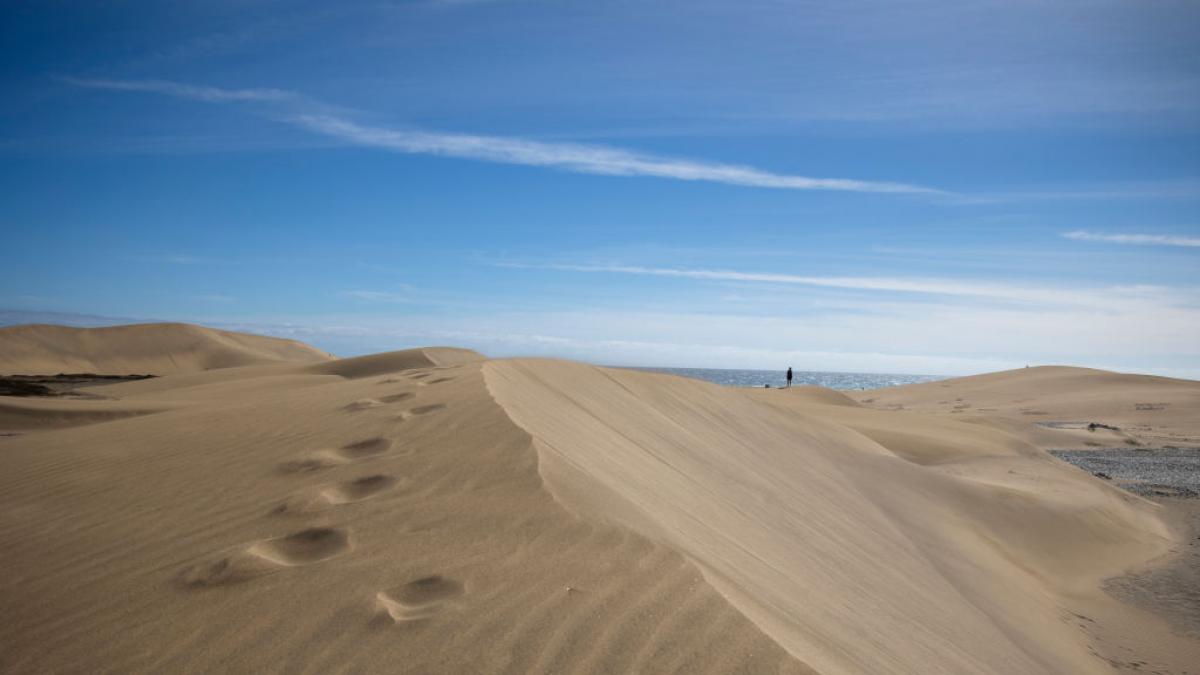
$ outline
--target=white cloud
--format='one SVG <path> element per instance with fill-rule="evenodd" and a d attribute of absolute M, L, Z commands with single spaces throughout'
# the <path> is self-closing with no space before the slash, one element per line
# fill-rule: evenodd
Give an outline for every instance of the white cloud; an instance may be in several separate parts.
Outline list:
<path fill-rule="evenodd" d="M 227 89 L 161 80 L 125 80 L 62 78 L 66 82 L 83 87 L 121 91 L 150 92 L 207 102 L 290 104 L 290 109 L 278 116 L 281 120 L 317 134 L 344 142 L 409 154 L 423 154 L 508 164 L 555 168 L 580 173 L 615 176 L 645 176 L 687 181 L 700 181 L 750 187 L 793 190 L 816 190 L 937 196 L 952 203 L 973 204 L 1039 200 L 1191 199 L 1200 194 L 1200 181 L 1187 179 L 1155 183 L 1120 184 L 1052 191 L 987 194 L 962 194 L 909 183 L 801 176 L 774 172 L 748 166 L 648 154 L 611 146 L 542 141 L 508 137 L 378 127 L 359 124 L 348 118 L 345 110 L 309 99 L 295 92 L 272 88 Z"/>
<path fill-rule="evenodd" d="M 119 91 L 148 92 L 210 102 L 279 102 L 293 100 L 297 98 L 295 93 L 273 88 L 232 89 L 187 84 L 161 80 L 118 80 L 71 78 L 62 78 L 65 82 L 81 87 Z"/>
<path fill-rule="evenodd" d="M 1134 200 L 1194 200 L 1200 196 L 1200 181 L 1192 177 L 1157 181 L 1139 181 L 1120 183 L 1103 183 L 1081 186 L 1051 187 L 1044 190 L 970 194 L 955 194 L 947 196 L 950 202 L 966 205 L 1037 201 L 1111 201 Z"/>
<path fill-rule="evenodd" d="M 1145 285 L 1117 286 L 1101 288 L 1066 289 L 965 280 L 947 279 L 872 277 L 832 277 L 716 270 L 661 268 L 615 265 L 586 265 L 566 264 L 532 265 L 501 262 L 501 266 L 534 268 L 581 272 L 626 274 L 686 278 L 699 280 L 790 284 L 853 290 L 912 293 L 978 298 L 1054 306 L 1066 305 L 1104 309 L 1130 302 L 1142 302 L 1148 299 L 1170 300 L 1172 291 L 1164 287 Z"/>
<path fill-rule="evenodd" d="M 649 155 L 612 147 L 566 143 L 552 143 L 514 138 L 389 129 L 365 126 L 340 118 L 324 115 L 298 115 L 289 119 L 304 128 L 358 144 L 411 154 L 427 154 L 511 164 L 552 167 L 582 173 L 619 176 L 648 176 L 689 181 L 703 181 L 754 187 L 801 190 L 822 190 L 912 194 L 946 194 L 941 191 L 910 184 L 810 177 L 774 173 L 749 167 Z"/>
<path fill-rule="evenodd" d="M 616 176 L 646 176 L 688 181 L 701 181 L 753 187 L 795 190 L 819 190 L 902 194 L 947 195 L 944 191 L 904 183 L 867 181 L 837 178 L 817 178 L 772 172 L 745 166 L 652 155 L 608 146 L 547 142 L 517 138 L 412 130 L 389 129 L 362 125 L 335 115 L 309 113 L 286 115 L 283 120 L 310 131 L 356 144 L 410 154 L 423 154 L 508 164 L 548 167 L 581 173 Z M 235 102 L 304 103 L 308 111 L 328 107 L 305 101 L 295 93 L 277 89 L 226 89 L 158 80 L 137 81 L 65 78 L 66 82 L 83 87 L 123 91 L 141 91 L 212 102 Z"/>
<path fill-rule="evenodd" d="M 1079 230 L 1064 233 L 1060 236 L 1068 239 L 1130 245 L 1151 245 L 1185 247 L 1200 247 L 1200 237 L 1188 237 L 1172 235 L 1146 234 L 1123 234 L 1119 233 L 1107 234 Z"/>

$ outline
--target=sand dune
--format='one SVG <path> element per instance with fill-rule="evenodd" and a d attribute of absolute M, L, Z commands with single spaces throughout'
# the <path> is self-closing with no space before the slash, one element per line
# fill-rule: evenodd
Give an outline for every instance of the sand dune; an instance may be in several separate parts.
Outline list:
<path fill-rule="evenodd" d="M 332 356 L 297 341 L 218 330 L 187 324 L 140 324 L 100 328 L 77 328 L 51 325 L 33 324 L 0 328 L 0 374 L 94 373 L 111 375 L 144 374 L 160 375 L 277 362 L 309 362 L 330 360 Z"/>
<path fill-rule="evenodd" d="M 411 351 L 372 358 L 369 377 L 353 363 L 348 377 L 311 372 L 311 366 L 260 366 L 167 377 L 94 389 L 129 405 L 170 400 L 175 408 L 143 417 L 0 439 L 0 539 L 11 544 L 0 551 L 7 618 L 0 628 L 0 671 L 247 672 L 365 670 L 375 672 L 809 672 L 715 590 L 681 552 L 614 524 L 571 514 L 544 487 L 532 441 L 488 394 L 480 361 L 454 365 Z M 349 405 L 366 399 L 378 404 L 356 409 Z"/>
<path fill-rule="evenodd" d="M 835 394 L 822 397 L 835 404 L 812 404 L 812 391 L 739 390 L 627 371 L 606 371 L 569 363 L 497 362 L 484 367 L 494 393 L 517 422 L 535 437 L 549 486 L 562 501 L 580 513 L 609 518 L 685 552 L 728 599 L 793 654 L 821 673 L 894 673 L 1107 672 L 1109 666 L 1091 654 L 1089 638 L 1068 622 L 1078 597 L 1093 595 L 1100 580 L 1166 550 L 1171 541 L 1152 504 L 1118 491 L 1003 433 L 956 422 L 929 422 L 845 405 Z"/>
<path fill-rule="evenodd" d="M 305 371 L 317 374 L 328 374 L 350 379 L 369 377 L 404 370 L 445 367 L 480 361 L 483 357 L 479 354 L 470 350 L 447 347 L 430 347 L 425 348 L 342 359 L 312 366 Z M 430 376 L 428 372 L 421 372 L 414 379 Z"/>
<path fill-rule="evenodd" d="M 1200 448 L 1200 382 L 1154 376 L 1125 374 L 1082 368 L 1051 366 L 1029 368 L 859 393 L 857 399 L 874 407 L 955 416 L 973 422 L 997 426 L 1043 448 L 1088 446 L 1103 447 L 1126 445 L 1180 445 Z M 1094 422 L 1118 428 L 1087 430 L 1087 424 Z"/>
<path fill-rule="evenodd" d="M 1170 635 L 1156 618 L 1118 605 L 1098 590 L 1101 579 L 1153 558 L 1175 544 L 1153 505 L 1058 462 L 1010 432 L 955 417 L 870 409 L 826 389 L 737 390 L 670 376 L 542 360 L 488 361 L 466 350 L 425 349 L 314 364 L 257 365 L 96 387 L 107 405 L 155 412 L 68 428 L 46 424 L 0 440 L 0 589 L 7 617 L 0 625 L 0 672 L 333 672 L 1106 673 L 1135 660 L 1168 673 L 1197 655 L 1194 643 Z"/>

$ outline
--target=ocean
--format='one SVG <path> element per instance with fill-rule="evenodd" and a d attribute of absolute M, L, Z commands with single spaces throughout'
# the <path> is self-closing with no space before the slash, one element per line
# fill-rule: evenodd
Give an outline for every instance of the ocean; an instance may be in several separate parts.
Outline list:
<path fill-rule="evenodd" d="M 927 382 L 946 379 L 940 376 L 902 374 L 829 372 L 817 371 L 793 371 L 793 385 L 817 385 L 833 389 L 848 390 L 860 390 Z M 773 387 L 785 386 L 785 370 L 710 369 L 706 368 L 670 368 L 632 367 L 628 369 L 672 374 L 729 386 L 760 387 L 769 384 Z"/>

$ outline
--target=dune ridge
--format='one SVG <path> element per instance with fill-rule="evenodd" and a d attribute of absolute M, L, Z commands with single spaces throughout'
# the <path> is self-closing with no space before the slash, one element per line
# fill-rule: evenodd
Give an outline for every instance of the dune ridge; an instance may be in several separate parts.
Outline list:
<path fill-rule="evenodd" d="M 77 328 L 57 325 L 31 324 L 0 328 L 0 374 L 21 374 L 92 373 L 106 375 L 148 374 L 161 375 L 268 363 L 329 361 L 333 356 L 298 341 L 272 337 L 218 330 L 195 325 L 178 323 L 153 323 L 94 328 Z"/>
<path fill-rule="evenodd" d="M 334 375 L 348 379 L 355 379 L 380 375 L 398 371 L 422 368 L 434 368 L 455 366 L 482 360 L 482 355 L 471 350 L 449 347 L 426 347 L 422 348 L 340 359 L 312 366 L 305 370 L 310 373 Z"/>

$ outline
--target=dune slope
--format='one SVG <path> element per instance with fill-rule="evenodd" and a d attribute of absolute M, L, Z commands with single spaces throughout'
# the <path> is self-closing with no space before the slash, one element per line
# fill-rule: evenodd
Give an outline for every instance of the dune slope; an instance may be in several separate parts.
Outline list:
<path fill-rule="evenodd" d="M 8 432 L 16 430 L 34 430 L 84 425 L 159 412 L 170 407 L 151 403 L 130 405 L 125 403 L 101 400 L 65 400 L 0 397 L 0 432 Z"/>
<path fill-rule="evenodd" d="M 225 331 L 187 324 L 163 323 L 96 328 L 81 328 L 36 324 L 0 328 L 0 374 L 92 373 L 110 375 L 143 374 L 161 375 L 267 363 L 328 361 L 332 356 L 300 342 L 285 339 Z"/>
<path fill-rule="evenodd" d="M 559 499 L 581 515 L 613 520 L 686 553 L 725 596 L 783 646 L 821 673 L 1109 673 L 1109 664 L 1095 655 L 1089 637 L 1070 621 L 1075 599 L 1096 596 L 1100 580 L 1167 549 L 1171 541 L 1152 504 L 1117 491 L 1003 433 L 950 421 L 932 428 L 915 419 L 904 420 L 884 439 L 878 412 L 848 406 L 836 396 L 823 396 L 831 405 L 814 405 L 812 392 L 734 390 L 682 379 L 560 362 L 491 362 L 484 368 L 491 390 L 515 421 L 534 437 L 548 484 Z M 922 439 L 943 439 L 931 448 Z"/>

